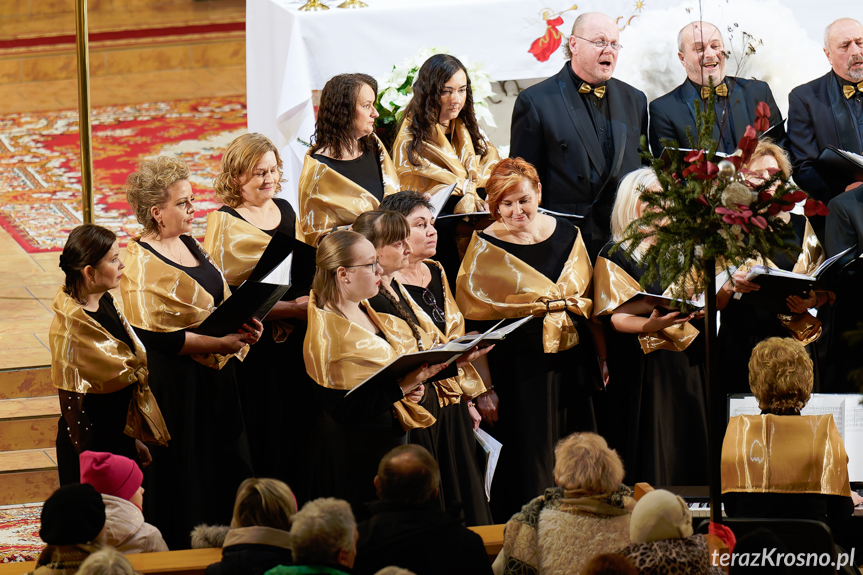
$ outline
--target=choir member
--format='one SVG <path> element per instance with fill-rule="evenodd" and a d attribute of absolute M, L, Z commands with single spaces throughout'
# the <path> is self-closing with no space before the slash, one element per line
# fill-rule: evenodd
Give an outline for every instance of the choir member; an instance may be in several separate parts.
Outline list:
<path fill-rule="evenodd" d="M 376 209 L 384 195 L 399 191 L 398 176 L 392 161 L 384 146 L 375 134 L 375 120 L 379 115 L 375 108 L 377 96 L 377 82 L 367 74 L 341 74 L 330 79 L 323 88 L 316 118 L 316 129 L 311 146 L 305 158 L 299 182 L 299 211 L 301 231 L 307 244 L 313 245 L 335 226 L 348 226 L 363 212 Z"/>
<path fill-rule="evenodd" d="M 428 386 L 422 404 L 438 421 L 431 427 L 410 431 L 409 442 L 423 445 L 438 461 L 441 474 L 439 500 L 443 508 L 452 507 L 457 501 L 463 508 L 465 521 L 469 526 L 491 524 L 491 516 L 484 490 L 484 477 L 476 458 L 476 442 L 474 431 L 479 425 L 480 420 L 475 410 L 476 420 L 471 415 L 469 405 L 473 403 L 473 397 L 486 389 L 477 371 L 469 361 L 475 361 L 494 348 L 489 346 L 460 359 L 458 376 L 435 382 Z M 378 210 L 361 214 L 351 228 L 367 238 L 375 246 L 382 270 L 379 293 L 368 301 L 376 311 L 400 317 L 410 326 L 420 346 L 424 335 L 435 345 L 443 344 L 464 334 L 464 319 L 458 311 L 449 289 L 444 305 L 449 311 L 447 324 L 442 328 L 413 300 L 406 287 L 392 276 L 410 265 L 413 252 L 410 243 L 411 229 L 405 216 L 398 212 Z"/>
<path fill-rule="evenodd" d="M 141 237 L 129 241 L 125 259 L 126 271 L 120 283 L 125 314 L 147 350 L 152 389 L 161 406 L 165 421 L 173 436 L 169 447 L 155 449 L 148 476 L 146 516 L 159 528 L 170 549 L 189 548 L 191 528 L 201 523 L 226 524 L 231 518 L 233 497 L 240 483 L 252 474 L 249 451 L 236 381 L 234 357 L 242 359 L 264 330 L 259 321 L 238 332 L 217 338 L 197 334 L 192 330 L 231 294 L 219 268 L 190 233 L 195 212 L 189 170 L 183 160 L 162 156 L 144 162 L 127 180 L 127 199 L 144 231 Z"/>
<path fill-rule="evenodd" d="M 443 369 L 445 364 L 421 366 L 399 380 L 385 381 L 376 380 L 356 389 L 361 383 L 400 355 L 418 350 L 417 341 L 407 323 L 395 316 L 378 313 L 365 301 L 379 293 L 381 269 L 374 246 L 360 234 L 350 231 L 337 231 L 323 237 L 317 250 L 317 269 L 308 307 L 308 329 L 304 343 L 304 358 L 307 372 L 317 384 L 323 411 L 310 437 L 310 497 L 327 496 L 348 500 L 358 515 L 365 516 L 364 504 L 376 498 L 373 482 L 379 460 L 393 447 L 406 443 L 407 431 L 427 427 L 435 423 L 434 417 L 419 404 L 425 391 L 423 383 Z"/>
<path fill-rule="evenodd" d="M 694 342 L 700 331 L 693 324 L 694 316 L 655 307 L 648 314 L 625 305 L 640 291 L 670 297 L 672 286 L 663 291 L 658 281 L 642 290 L 638 282 L 645 272 L 638 259 L 648 247 L 647 242 L 637 246 L 632 257 L 627 256 L 622 246 L 612 252 L 613 243 L 622 241 L 625 229 L 642 214 L 645 206 L 640 200 L 641 193 L 661 191 L 655 175 L 650 169 L 641 169 L 628 174 L 621 182 L 613 208 L 611 221 L 612 239 L 601 251 L 594 268 L 594 286 L 595 316 L 607 317 L 610 382 L 608 402 L 612 406 L 603 433 L 618 451 L 623 453 L 628 482 L 646 482 L 658 486 L 706 485 L 708 449 L 707 435 L 705 358 L 702 343 Z"/>
<path fill-rule="evenodd" d="M 781 315 L 736 299 L 733 294 L 742 294 L 758 289 L 758 284 L 745 279 L 751 265 L 747 265 L 735 274 L 733 280 L 725 283 L 717 296 L 717 306 L 721 311 L 719 339 L 722 361 L 720 365 L 720 381 L 726 393 L 749 393 L 748 361 L 757 343 L 770 337 L 793 337 L 803 344 L 815 363 L 815 385 L 819 383 L 816 345 L 811 345 L 822 333 L 821 322 L 807 311 L 833 301 L 833 294 L 826 291 L 810 291 L 806 299 L 793 295 L 786 298 L 787 311 Z M 810 276 L 825 259 L 824 251 L 807 217 L 782 210 L 777 217 L 792 225 L 794 236 L 787 240 L 788 246 L 800 249 L 799 255 L 793 259 L 783 252 L 777 252 L 772 258 L 750 264 L 762 263 L 770 267 Z M 766 140 L 759 143 L 748 166 L 754 185 L 758 185 L 780 170 L 787 179 L 791 177 L 791 163 L 786 153 L 773 142 Z"/>
<path fill-rule="evenodd" d="M 519 93 L 512 113 L 510 157 L 522 157 L 535 167 L 546 190 L 544 208 L 585 217 L 581 231 L 590 255 L 594 257 L 609 237 L 609 219 L 617 185 L 622 176 L 642 165 L 640 141 L 648 132 L 647 100 L 644 93 L 612 76 L 621 50 L 618 24 L 609 16 L 595 12 L 586 12 L 576 18 L 565 51 L 568 60 L 557 74 Z"/>
<path fill-rule="evenodd" d="M 165 445 L 170 437 L 148 382 L 149 376 L 146 351 L 108 290 L 118 288 L 124 267 L 120 257 L 116 234 L 95 224 L 85 224 L 72 229 L 60 257 L 60 266 L 65 275 L 65 283 L 58 291 L 51 306 L 55 314 L 49 333 L 52 360 L 51 371 L 53 383 L 58 390 L 61 412 L 56 443 L 60 484 L 80 482 L 79 454 L 84 451 L 107 452 L 128 457 L 143 467 L 150 463 L 150 453 L 144 441 Z"/>
<path fill-rule="evenodd" d="M 419 68 L 412 92 L 413 96 L 407 107 L 393 147 L 393 158 L 399 178 L 401 190 L 417 191 L 432 196 L 454 183 L 456 184 L 444 211 L 452 213 L 468 213 L 485 211 L 484 190 L 489 174 L 500 158 L 498 152 L 481 130 L 475 115 L 471 83 L 465 66 L 455 57 L 445 54 L 435 54 Z M 451 280 L 455 277 L 463 250 L 474 228 L 460 218 L 451 218 L 438 231 L 445 240 L 438 248 L 438 260 L 442 262 Z"/>
<path fill-rule="evenodd" d="M 304 495 L 305 468 L 303 464 L 306 441 L 314 419 L 314 384 L 302 371 L 296 372 L 291 367 L 302 363 L 302 344 L 306 329 L 307 296 L 296 297 L 297 293 L 310 290 L 311 285 L 293 288 L 269 313 L 261 339 L 237 368 L 238 383 L 254 469 L 258 476 L 279 478 L 289 483 L 297 493 Z M 281 189 L 282 162 L 277 149 L 266 136 L 254 133 L 240 136 L 230 144 L 222 158 L 221 171 L 213 183 L 216 194 L 225 205 L 209 214 L 204 249 L 210 254 L 231 288 L 236 288 L 248 278 L 275 233 L 297 237 L 297 218 L 289 202 L 276 196 Z"/>
<path fill-rule="evenodd" d="M 494 516 L 500 523 L 554 484 L 554 445 L 570 431 L 595 430 L 591 393 L 594 382 L 587 367 L 597 365 L 590 332 L 581 321 L 589 319 L 593 305 L 589 293 L 592 270 L 579 228 L 565 220 L 538 213 L 542 190 L 535 168 L 520 158 L 502 160 L 493 170 L 487 185 L 489 207 L 495 222 L 484 231 L 473 236 L 458 275 L 456 301 L 467 319 L 488 321 L 532 315 L 538 317 L 509 335 L 489 359 L 491 374 L 502 405 L 500 419 L 491 432 L 504 445 L 490 499 Z"/>
<path fill-rule="evenodd" d="M 785 142 L 784 121 L 768 84 L 760 80 L 726 76 L 726 50 L 721 32 L 709 22 L 695 21 L 684 26 L 678 34 L 678 56 L 686 71 L 687 79 L 679 86 L 667 94 L 652 101 L 649 107 L 650 125 L 649 132 L 651 149 L 656 157 L 660 157 L 665 147 L 661 140 L 675 141 L 682 148 L 698 148 L 697 142 L 691 142 L 689 137 L 698 138 L 695 101 L 701 101 L 702 110 L 706 107 L 712 84 L 715 96 L 714 107 L 716 116 L 712 139 L 717 142 L 717 151 L 727 154 L 734 153 L 747 128 L 756 118 L 756 109 L 759 103 L 764 102 L 770 107 L 770 123 L 777 127 L 770 135 L 784 146 Z"/>

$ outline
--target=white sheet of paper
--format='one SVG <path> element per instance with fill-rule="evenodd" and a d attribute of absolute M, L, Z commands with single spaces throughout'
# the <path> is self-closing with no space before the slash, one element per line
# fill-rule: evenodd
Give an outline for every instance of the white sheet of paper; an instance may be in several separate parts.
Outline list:
<path fill-rule="evenodd" d="M 502 448 L 502 444 L 495 439 L 482 429 L 475 430 L 475 436 L 478 442 L 486 453 L 485 480 L 485 489 L 488 502 L 491 498 L 491 487 L 497 463 L 498 463 L 500 452 Z"/>
<path fill-rule="evenodd" d="M 260 282 L 277 285 L 291 285 L 291 270 L 293 253 L 291 253 L 275 268 L 266 276 Z"/>

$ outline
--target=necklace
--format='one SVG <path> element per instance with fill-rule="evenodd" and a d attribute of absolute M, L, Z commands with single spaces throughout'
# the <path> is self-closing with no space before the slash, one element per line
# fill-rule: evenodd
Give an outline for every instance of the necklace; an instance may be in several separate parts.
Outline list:
<path fill-rule="evenodd" d="M 404 270 L 399 270 L 398 272 L 402 277 L 404 279 L 404 283 L 408 285 L 417 285 L 421 287 L 425 287 L 425 278 L 424 280 L 425 272 L 425 265 L 421 263 L 420 268 L 420 279 L 419 283 L 417 283 L 408 278 L 408 277 L 404 272 Z"/>
<path fill-rule="evenodd" d="M 174 261 L 178 264 L 182 262 L 181 257 L 177 256 L 175 252 L 171 249 L 169 245 L 165 244 L 161 238 L 153 238 L 158 241 L 159 245 L 165 249 Z"/>

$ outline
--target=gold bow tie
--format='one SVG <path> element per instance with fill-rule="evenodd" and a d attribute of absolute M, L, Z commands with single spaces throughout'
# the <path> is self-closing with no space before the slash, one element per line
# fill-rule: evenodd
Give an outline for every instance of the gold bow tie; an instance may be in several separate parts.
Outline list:
<path fill-rule="evenodd" d="M 845 95 L 846 99 L 850 99 L 858 91 L 863 92 L 863 81 L 855 85 L 845 85 L 842 87 L 844 95 Z"/>
<path fill-rule="evenodd" d="M 579 93 L 584 94 L 592 92 L 599 98 L 601 99 L 604 95 L 606 89 L 605 85 L 598 86 L 594 88 L 590 85 L 584 82 L 583 82 L 578 91 Z"/>
<path fill-rule="evenodd" d="M 728 87 L 724 82 L 715 87 L 715 92 L 717 96 L 727 97 L 728 93 Z M 701 99 L 707 99 L 710 94 L 710 86 L 701 86 Z"/>

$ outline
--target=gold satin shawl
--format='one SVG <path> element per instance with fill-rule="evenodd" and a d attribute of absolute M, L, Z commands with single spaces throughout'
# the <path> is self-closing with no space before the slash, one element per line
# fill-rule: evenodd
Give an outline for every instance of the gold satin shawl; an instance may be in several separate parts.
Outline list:
<path fill-rule="evenodd" d="M 330 389 L 351 390 L 400 355 L 417 351 L 416 341 L 408 325 L 402 319 L 386 314 L 378 314 L 364 301 L 365 311 L 383 333 L 385 340 L 340 315 L 317 307 L 315 293 L 311 291 L 308 310 L 308 328 L 304 343 L 304 357 L 307 373 L 319 385 Z M 428 427 L 435 423 L 435 418 L 421 406 L 407 399 L 403 399 L 393 404 L 393 413 L 405 430 Z"/>
<path fill-rule="evenodd" d="M 489 320 L 524 317 L 528 315 L 543 316 L 543 346 L 545 353 L 554 353 L 572 348 L 579 343 L 577 331 L 566 310 L 590 319 L 593 302 L 589 297 L 592 269 L 579 229 L 577 236 L 560 276 L 555 283 L 518 258 L 485 240 L 475 231 L 457 277 L 456 302 L 464 317 L 475 320 Z"/>
<path fill-rule="evenodd" d="M 393 159 L 402 190 L 413 190 L 432 195 L 452 184 L 457 183 L 452 195 L 464 197 L 456 206 L 454 213 L 468 213 L 485 210 L 484 204 L 477 192 L 477 188 L 485 187 L 489 175 L 500 160 L 499 152 L 486 138 L 487 153 L 482 158 L 478 157 L 472 143 L 469 132 L 460 119 L 455 119 L 451 141 L 444 132 L 441 126 L 437 124 L 433 142 L 426 142 L 419 167 L 411 164 L 408 158 L 408 147 L 414 139 L 409 130 L 410 118 L 404 120 L 393 146 Z"/>
<path fill-rule="evenodd" d="M 209 254 L 217 268 L 221 270 L 229 286 L 238 287 L 250 276 L 272 238 L 268 234 L 246 221 L 221 211 L 213 211 L 208 214 L 206 233 L 203 248 Z M 294 329 L 290 322 L 279 320 L 272 320 L 267 322 L 272 326 L 274 342 L 283 343 Z M 303 241 L 302 236 L 298 233 L 297 239 Z"/>
<path fill-rule="evenodd" d="M 126 434 L 142 441 L 166 446 L 170 436 L 160 410 L 148 384 L 148 374 L 146 352 L 143 345 L 112 298 L 113 303 L 124 328 L 135 346 L 134 353 L 125 342 L 113 337 L 107 329 L 87 314 L 81 305 L 74 301 L 61 286 L 53 300 L 52 307 L 55 314 L 48 334 L 52 356 L 51 374 L 54 385 L 59 389 L 80 394 L 92 393 L 101 394 L 113 393 L 130 385 L 137 384 L 127 412 Z"/>
<path fill-rule="evenodd" d="M 314 246 L 321 236 L 331 231 L 334 226 L 345 226 L 353 223 L 360 214 L 377 209 L 380 204 L 375 196 L 349 179 L 315 159 L 307 152 L 299 181 L 298 203 L 299 207 L 298 223 L 307 244 Z M 399 191 L 399 178 L 394 165 L 382 142 L 375 136 L 377 143 L 385 196 Z"/>
<path fill-rule="evenodd" d="M 140 246 L 137 239 L 128 242 L 124 263 L 126 267 L 120 285 L 126 317 L 133 326 L 155 332 L 169 333 L 198 326 L 214 310 L 214 301 L 211 295 L 186 273 L 175 267 L 164 262 L 149 250 Z M 239 353 L 230 355 L 214 354 L 192 354 L 192 358 L 202 364 L 215 369 L 220 369 L 235 355 L 242 361 L 249 349 L 248 344 Z M 201 246 L 195 241 L 200 253 L 218 270 L 218 266 Z M 226 300 L 232 294 L 223 276 L 223 296 Z"/>
<path fill-rule="evenodd" d="M 396 285 L 418 319 L 420 329 L 433 336 L 437 344 L 445 344 L 464 335 L 465 331 L 464 317 L 456 304 L 455 299 L 451 291 L 443 268 L 439 262 L 432 260 L 424 260 L 424 263 L 430 264 L 439 270 L 444 291 L 444 303 L 443 308 L 446 327 L 446 333 L 441 332 L 437 325 L 413 299 L 403 285 L 396 280 Z M 459 403 L 462 395 L 466 395 L 472 399 L 486 392 L 485 384 L 473 365 L 469 364 L 462 368 L 458 368 L 458 377 L 435 382 L 438 391 L 440 407 Z"/>
<path fill-rule="evenodd" d="M 642 291 L 639 283 L 617 264 L 603 257 L 598 257 L 594 269 L 594 301 L 596 305 L 595 316 L 608 315 L 614 314 L 614 310 L 634 297 L 638 292 Z M 664 349 L 672 351 L 684 351 L 695 339 L 700 332 L 688 322 L 683 324 L 670 326 L 657 332 L 645 333 L 638 334 L 638 339 L 644 353 L 648 354 L 659 349 Z M 670 293 L 671 288 L 665 292 Z"/>
<path fill-rule="evenodd" d="M 847 466 L 848 457 L 841 437 L 831 414 L 800 416 L 767 415 L 740 415 L 730 419 L 723 443 L 721 462 L 722 492 L 771 493 L 809 493 L 830 495 L 851 496 Z"/>

